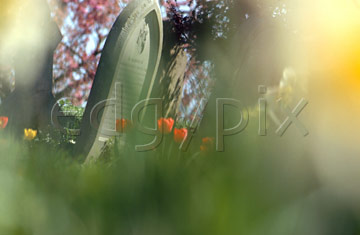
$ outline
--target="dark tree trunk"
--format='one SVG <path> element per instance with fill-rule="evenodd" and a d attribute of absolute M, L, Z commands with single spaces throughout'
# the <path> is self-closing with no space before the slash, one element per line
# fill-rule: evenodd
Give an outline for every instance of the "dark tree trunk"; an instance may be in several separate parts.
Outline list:
<path fill-rule="evenodd" d="M 157 82 L 158 86 L 154 88 L 153 97 L 162 98 L 164 103 L 164 117 L 175 117 L 178 106 L 181 99 L 181 93 L 183 88 L 186 68 L 187 66 L 187 56 L 185 51 L 179 44 L 178 38 L 176 38 L 176 34 L 172 32 L 169 22 L 164 22 L 164 42 L 162 55 L 160 64 L 158 69 L 157 76 Z"/>
<path fill-rule="evenodd" d="M 15 90 L 6 98 L 1 106 L 1 115 L 9 117 L 9 122 L 7 130 L 16 136 L 22 136 L 24 128 L 40 129 L 47 127 L 50 123 L 50 117 L 52 105 L 54 104 L 55 100 L 52 94 L 52 79 L 53 53 L 61 39 L 61 35 L 57 26 L 50 17 L 50 10 L 46 8 L 48 17 L 39 27 L 42 27 L 42 33 L 41 37 L 43 41 L 42 47 L 38 50 L 33 50 L 33 48 L 25 48 L 21 45 L 17 48 L 21 48 L 16 52 L 15 59 Z M 44 0 L 43 4 L 47 4 Z M 28 35 L 22 35 L 25 37 Z"/>

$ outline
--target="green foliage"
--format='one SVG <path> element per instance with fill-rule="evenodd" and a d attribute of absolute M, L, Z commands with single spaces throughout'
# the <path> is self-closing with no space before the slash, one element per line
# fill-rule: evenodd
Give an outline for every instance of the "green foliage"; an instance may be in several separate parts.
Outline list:
<path fill-rule="evenodd" d="M 37 138 L 36 137 L 35 142 L 45 143 L 53 147 L 66 147 L 64 148 L 70 147 L 75 144 L 77 135 L 75 130 L 79 130 L 84 111 L 84 108 L 72 105 L 71 101 L 62 99 L 58 103 L 61 110 L 65 117 L 58 117 L 60 123 L 64 128 L 62 131 L 53 126 L 52 125 L 45 129 L 39 131 Z"/>
<path fill-rule="evenodd" d="M 178 151 L 169 152 L 169 155 L 159 152 L 149 153 L 139 156 L 129 155 L 129 151 L 118 152 L 112 151 L 108 152 L 109 156 L 103 160 L 84 165 L 72 160 L 69 153 L 58 148 L 53 148 L 39 142 L 30 147 L 2 140 L 0 148 L 0 182 L 1 190 L 0 203 L 2 207 L 0 214 L 0 234 L 66 234 L 70 235 L 115 234 L 251 234 L 266 216 L 271 207 L 263 194 L 256 194 L 255 186 L 239 169 L 239 162 L 235 159 L 220 159 L 210 155 L 198 155 L 194 158 Z"/>
<path fill-rule="evenodd" d="M 242 150 L 234 154 L 217 154 L 211 151 L 205 153 L 193 151 L 183 152 L 179 150 L 179 145 L 172 140 L 172 135 L 164 135 L 163 144 L 153 151 L 145 152 L 135 152 L 132 143 L 119 148 L 120 136 L 112 138 L 99 160 L 84 164 L 73 159 L 83 159 L 73 155 L 59 146 L 55 147 L 41 141 L 41 137 L 35 142 L 14 143 L 4 136 L 0 136 L 0 206 L 0 234 L 12 235 L 49 234 L 85 235 L 120 234 L 180 234 L 236 235 L 241 234 L 252 235 L 315 234 L 313 233 L 297 233 L 304 231 L 313 231 L 313 227 L 307 228 L 308 216 L 313 208 L 306 209 L 299 201 L 303 193 L 294 193 L 291 187 L 294 182 L 279 175 L 280 169 L 274 170 L 271 164 L 261 162 L 269 158 L 262 159 L 257 151 L 259 147 L 251 140 L 240 142 L 235 146 Z M 311 226 L 326 226 L 331 224 L 320 224 L 317 219 Z M 299 224 L 297 232 L 292 233 L 295 224 Z M 137 145 L 142 142 L 137 138 Z"/>

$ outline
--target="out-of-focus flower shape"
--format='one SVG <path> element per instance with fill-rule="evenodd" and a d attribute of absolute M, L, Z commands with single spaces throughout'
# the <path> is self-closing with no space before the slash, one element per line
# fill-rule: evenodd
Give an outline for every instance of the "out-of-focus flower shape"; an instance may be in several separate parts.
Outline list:
<path fill-rule="evenodd" d="M 180 143 L 185 139 L 186 139 L 188 131 L 186 128 L 180 128 L 182 129 L 175 128 L 174 131 L 174 140 L 176 143 Z"/>
<path fill-rule="evenodd" d="M 1 118 L 0 116 L 0 130 L 5 128 L 7 126 L 8 122 L 8 117 L 6 117 L 2 116 Z"/>
<path fill-rule="evenodd" d="M 171 133 L 172 129 L 173 129 L 174 121 L 172 118 L 160 118 L 158 121 L 158 127 L 161 132 L 165 134 L 167 134 Z"/>
<path fill-rule="evenodd" d="M 290 105 L 293 101 L 295 95 L 295 91 L 300 92 L 300 94 L 305 94 L 305 90 L 306 90 L 305 86 L 304 81 L 302 82 L 298 80 L 297 75 L 293 68 L 289 67 L 288 67 L 284 69 L 282 78 L 281 78 L 278 90 L 278 95 L 277 99 L 281 98 L 283 101 L 285 106 L 286 105 Z"/>
<path fill-rule="evenodd" d="M 24 129 L 24 139 L 27 140 L 33 140 L 37 135 L 37 130 L 29 129 Z"/>
<path fill-rule="evenodd" d="M 207 152 L 211 150 L 213 148 L 214 144 L 214 138 L 210 137 L 206 137 L 202 139 L 202 143 L 200 147 L 200 150 L 203 152 Z"/>
<path fill-rule="evenodd" d="M 116 131 L 122 133 L 126 132 L 130 129 L 132 125 L 131 126 L 131 121 L 123 118 L 119 119 L 117 119 L 116 122 Z"/>

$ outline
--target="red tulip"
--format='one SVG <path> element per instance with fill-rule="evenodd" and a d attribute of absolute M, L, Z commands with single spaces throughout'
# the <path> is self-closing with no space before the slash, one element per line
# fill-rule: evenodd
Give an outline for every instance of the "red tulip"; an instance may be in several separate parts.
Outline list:
<path fill-rule="evenodd" d="M 160 118 L 158 121 L 158 127 L 161 132 L 165 134 L 167 134 L 171 133 L 174 123 L 174 120 L 171 118 Z"/>
<path fill-rule="evenodd" d="M 3 129 L 7 126 L 8 122 L 8 117 L 0 117 L 0 129 Z"/>
<path fill-rule="evenodd" d="M 129 130 L 131 126 L 131 121 L 123 118 L 121 119 L 117 119 L 116 122 L 116 131 L 119 132 L 123 133 L 124 132 Z"/>
<path fill-rule="evenodd" d="M 184 141 L 186 139 L 188 131 L 186 128 L 180 128 L 182 129 L 175 128 L 174 131 L 174 140 L 176 143 L 180 143 Z"/>

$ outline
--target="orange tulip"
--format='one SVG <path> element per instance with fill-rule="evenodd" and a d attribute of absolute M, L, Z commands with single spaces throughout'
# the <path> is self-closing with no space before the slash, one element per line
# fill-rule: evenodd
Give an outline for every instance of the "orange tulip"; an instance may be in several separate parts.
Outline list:
<path fill-rule="evenodd" d="M 172 118 L 160 118 L 158 121 L 158 127 L 161 132 L 165 134 L 167 134 L 171 133 L 172 129 L 173 129 L 174 121 Z"/>
<path fill-rule="evenodd" d="M 121 119 L 117 119 L 116 122 L 116 131 L 119 132 L 124 133 L 122 132 L 128 131 L 131 127 L 131 121 L 123 118 Z"/>
<path fill-rule="evenodd" d="M 182 140 L 185 140 L 187 136 L 188 130 L 185 128 L 180 128 L 182 129 L 175 128 L 174 131 L 174 140 L 176 143 L 180 143 L 184 141 Z"/>
<path fill-rule="evenodd" d="M 200 147 L 200 149 L 202 152 L 206 152 L 211 151 L 209 150 L 213 147 L 214 143 L 214 138 L 208 137 L 206 137 L 202 139 L 202 143 Z"/>
<path fill-rule="evenodd" d="M 3 129 L 7 126 L 8 122 L 8 117 L 0 117 L 0 129 Z"/>

